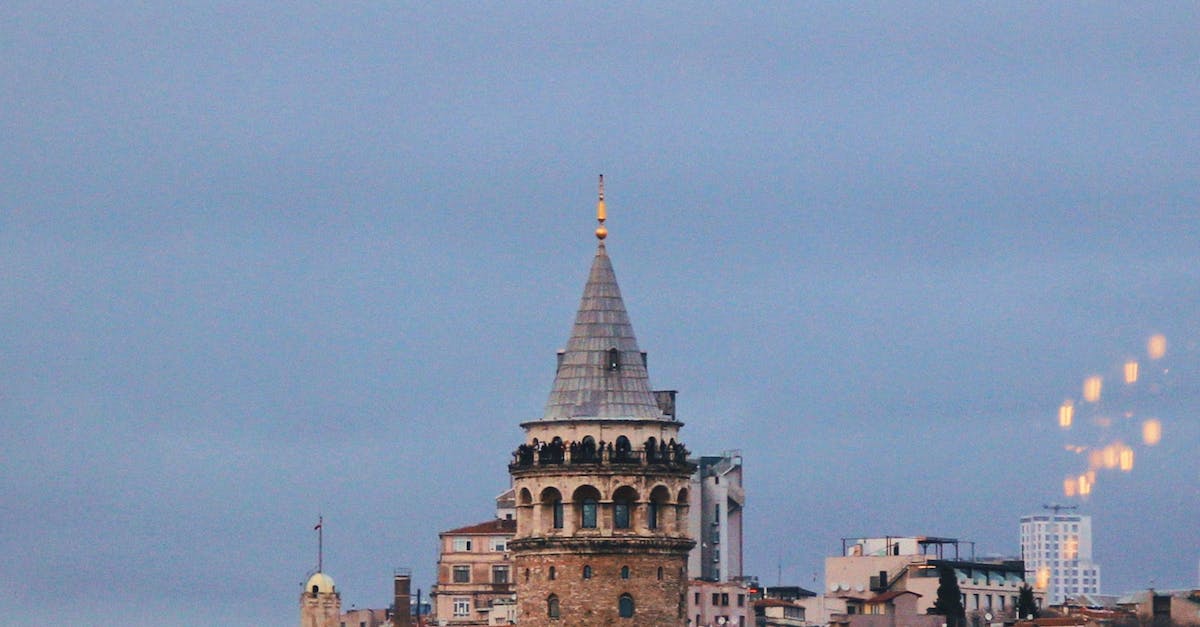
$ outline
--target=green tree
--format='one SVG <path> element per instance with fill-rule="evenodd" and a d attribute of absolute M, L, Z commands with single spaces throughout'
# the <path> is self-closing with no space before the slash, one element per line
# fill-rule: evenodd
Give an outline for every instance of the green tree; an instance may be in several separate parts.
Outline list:
<path fill-rule="evenodd" d="M 966 623 L 966 616 L 961 593 L 955 572 L 952 568 L 944 566 L 939 569 L 939 583 L 937 591 L 937 597 L 933 606 L 929 610 L 929 614 L 945 615 L 947 627 L 964 627 Z"/>
<path fill-rule="evenodd" d="M 1039 611 L 1034 596 L 1032 587 L 1027 584 L 1023 584 L 1019 590 L 1017 606 L 1017 618 L 1021 620 L 1029 618 L 1037 618 Z"/>

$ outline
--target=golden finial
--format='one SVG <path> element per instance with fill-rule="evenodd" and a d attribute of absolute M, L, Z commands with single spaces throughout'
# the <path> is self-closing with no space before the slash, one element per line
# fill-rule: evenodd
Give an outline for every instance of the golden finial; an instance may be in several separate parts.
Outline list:
<path fill-rule="evenodd" d="M 603 175 L 599 174 L 599 195 L 597 207 L 597 217 L 599 225 L 595 232 L 596 236 L 599 240 L 604 240 L 607 235 L 607 230 L 604 225 L 606 218 L 606 211 L 604 197 L 604 186 Z"/>

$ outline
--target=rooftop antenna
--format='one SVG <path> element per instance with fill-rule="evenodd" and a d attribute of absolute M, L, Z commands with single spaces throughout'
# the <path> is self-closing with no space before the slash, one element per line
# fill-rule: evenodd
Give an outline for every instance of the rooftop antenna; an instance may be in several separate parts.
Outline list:
<path fill-rule="evenodd" d="M 319 514 L 319 520 L 314 528 L 318 533 L 318 572 L 323 572 L 323 516 Z"/>
<path fill-rule="evenodd" d="M 1078 505 L 1070 505 L 1070 506 L 1054 503 L 1052 504 L 1045 504 L 1041 507 L 1044 509 L 1052 510 L 1056 516 L 1062 510 L 1074 510 L 1078 509 Z"/>
<path fill-rule="evenodd" d="M 606 210 L 604 198 L 604 185 L 603 174 L 599 174 L 599 190 L 597 208 L 597 217 L 599 225 L 595 232 L 596 237 L 603 242 L 607 235 L 607 230 L 604 224 L 606 220 Z"/>

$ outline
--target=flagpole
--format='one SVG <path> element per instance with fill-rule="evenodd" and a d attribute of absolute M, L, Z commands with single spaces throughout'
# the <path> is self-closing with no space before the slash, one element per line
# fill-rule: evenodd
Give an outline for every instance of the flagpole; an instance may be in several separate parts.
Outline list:
<path fill-rule="evenodd" d="M 318 532 L 318 572 L 323 572 L 323 516 L 319 516 L 319 521 L 315 528 Z"/>

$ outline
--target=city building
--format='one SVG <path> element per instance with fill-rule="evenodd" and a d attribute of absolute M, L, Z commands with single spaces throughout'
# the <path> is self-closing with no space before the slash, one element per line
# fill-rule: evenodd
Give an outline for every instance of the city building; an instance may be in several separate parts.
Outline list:
<path fill-rule="evenodd" d="M 352 609 L 340 615 L 339 623 L 339 627 L 392 627 L 391 613 L 386 609 Z"/>
<path fill-rule="evenodd" d="M 843 538 L 842 555 L 825 559 L 826 598 L 832 597 L 845 604 L 845 617 L 831 611 L 829 621 L 844 624 L 874 624 L 873 619 L 847 620 L 847 617 L 902 614 L 923 615 L 935 604 L 941 569 L 952 569 L 955 573 L 968 619 L 975 625 L 1013 619 L 1021 586 L 1025 584 L 1025 565 L 1019 560 L 977 560 L 972 556 L 964 558 L 959 554 L 960 544 L 957 539 L 921 536 L 887 536 L 871 538 Z M 919 625 L 920 621 L 910 620 L 904 624 Z"/>
<path fill-rule="evenodd" d="M 341 612 L 341 599 L 333 580 L 330 576 L 319 569 L 308 578 L 300 595 L 300 621 L 301 627 L 339 627 Z"/>
<path fill-rule="evenodd" d="M 742 480 L 742 458 L 739 451 L 731 451 L 718 456 L 702 456 L 695 460 L 698 469 L 691 479 L 691 493 L 693 501 L 689 517 L 689 530 L 697 543 L 689 555 L 688 569 L 690 578 L 708 581 L 721 582 L 739 580 L 743 575 L 742 567 L 743 511 L 745 498 Z"/>
<path fill-rule="evenodd" d="M 439 533 L 440 555 L 437 567 L 437 582 L 431 594 L 437 624 L 450 625 L 489 625 L 494 604 L 512 602 L 515 591 L 512 575 L 512 560 L 507 546 L 516 531 L 516 521 L 510 518 L 498 518 L 487 521 Z"/>
<path fill-rule="evenodd" d="M 686 624 L 687 558 L 694 544 L 688 533 L 689 480 L 695 469 L 679 436 L 682 423 L 675 418 L 674 391 L 654 392 L 649 385 L 646 354 L 639 349 L 605 246 L 605 208 L 601 178 L 596 251 L 566 349 L 559 352 L 553 386 L 542 417 L 522 423 L 525 435 L 509 466 L 516 497 L 516 534 L 509 545 L 513 557 L 520 624 L 524 627 L 559 625 L 581 626 L 619 624 L 634 627 L 682 627 Z"/>
<path fill-rule="evenodd" d="M 751 593 L 745 585 L 737 582 L 721 582 L 702 580 L 692 580 L 688 589 L 688 615 L 691 627 L 717 627 L 722 626 L 745 627 L 754 626 L 754 607 Z"/>
<path fill-rule="evenodd" d="M 1046 506 L 1051 512 L 1022 516 L 1020 521 L 1021 555 L 1036 588 L 1044 593 L 1048 603 L 1055 605 L 1062 604 L 1068 597 L 1084 594 L 1092 595 L 1100 593 L 1100 567 L 1092 561 L 1092 529 L 1090 516 L 1062 512 L 1063 506 Z"/>

